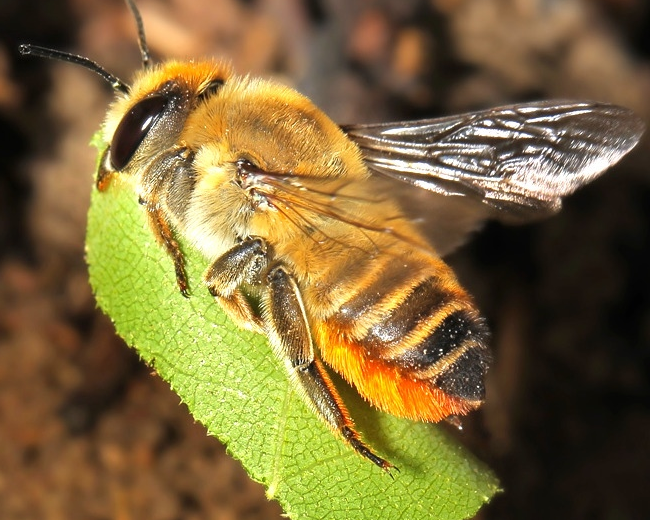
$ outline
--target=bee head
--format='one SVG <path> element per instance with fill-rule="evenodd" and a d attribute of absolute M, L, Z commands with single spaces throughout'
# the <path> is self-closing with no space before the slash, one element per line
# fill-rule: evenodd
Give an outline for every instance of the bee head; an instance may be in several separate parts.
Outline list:
<path fill-rule="evenodd" d="M 183 128 L 189 112 L 203 99 L 215 94 L 232 74 L 229 64 L 211 60 L 196 62 L 168 61 L 141 71 L 134 81 L 127 94 L 118 97 L 108 111 L 103 130 L 105 141 L 110 143 L 110 150 L 107 167 L 115 171 L 128 170 L 137 154 L 137 163 L 147 162 L 158 151 L 166 149 L 174 144 Z"/>
<path fill-rule="evenodd" d="M 109 146 L 101 163 L 101 169 L 109 173 L 128 170 L 151 157 L 150 151 L 162 149 L 173 141 L 178 135 L 190 108 L 198 101 L 214 93 L 231 74 L 229 66 L 211 61 L 204 64 L 173 62 L 156 65 L 152 64 L 140 13 L 132 0 L 125 0 L 135 19 L 142 62 L 142 69 L 131 86 L 126 83 L 94 61 L 86 57 L 70 53 L 29 44 L 19 45 L 20 54 L 59 60 L 79 65 L 96 73 L 109 83 L 118 96 L 107 116 L 104 126 L 104 137 Z"/>

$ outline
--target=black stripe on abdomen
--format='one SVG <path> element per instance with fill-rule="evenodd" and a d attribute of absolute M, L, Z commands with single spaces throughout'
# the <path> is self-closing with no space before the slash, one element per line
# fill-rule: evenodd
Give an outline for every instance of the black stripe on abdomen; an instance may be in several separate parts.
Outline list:
<path fill-rule="evenodd" d="M 427 381 L 451 396 L 474 401 L 483 401 L 485 390 L 484 379 L 492 357 L 487 344 L 489 333 L 483 319 L 466 296 L 446 289 L 431 277 L 420 282 L 396 308 L 380 322 L 370 327 L 367 334 L 360 343 L 377 357 L 399 368 L 405 376 Z"/>
<path fill-rule="evenodd" d="M 412 370 L 420 378 L 429 380 L 438 388 L 452 396 L 474 401 L 480 401 L 484 399 L 485 390 L 484 379 L 491 360 L 491 354 L 487 344 L 490 335 L 482 317 L 472 307 L 454 311 L 446 316 L 440 323 L 431 330 L 428 336 L 403 354 L 399 360 L 395 360 L 399 366 Z"/>
<path fill-rule="evenodd" d="M 362 342 L 371 346 L 379 347 L 383 346 L 387 347 L 401 340 L 408 334 L 433 315 L 450 300 L 450 294 L 440 288 L 433 278 L 427 278 L 414 288 L 402 302 L 385 317 L 382 321 L 371 326 Z"/>
<path fill-rule="evenodd" d="M 367 356 L 381 363 L 397 368 L 403 377 L 423 381 L 451 396 L 472 401 L 482 401 L 484 394 L 484 380 L 491 358 L 487 344 L 489 333 L 483 319 L 476 310 L 472 301 L 464 291 L 445 277 L 429 276 L 409 288 L 395 284 L 403 276 L 397 276 L 389 270 L 386 276 L 378 279 L 364 292 L 357 295 L 340 308 L 337 319 L 350 327 L 354 323 L 359 325 L 360 337 L 354 338 L 354 342 L 365 349 Z M 388 309 L 378 320 L 376 315 L 381 308 Z M 365 327 L 364 321 L 371 320 L 374 313 L 375 319 Z"/>
<path fill-rule="evenodd" d="M 398 358 L 394 360 L 402 366 L 417 370 L 426 370 L 439 361 L 473 336 L 479 336 L 483 333 L 472 315 L 466 310 L 457 310 L 446 316 L 438 326 L 433 329 L 427 337 L 416 346 L 406 351 Z"/>
<path fill-rule="evenodd" d="M 454 362 L 450 367 L 443 371 L 435 381 L 436 386 L 448 394 L 454 396 L 469 400 L 478 401 L 482 401 L 485 396 L 485 387 L 484 380 L 491 361 L 491 354 L 489 349 L 485 343 L 476 343 L 462 353 Z"/>

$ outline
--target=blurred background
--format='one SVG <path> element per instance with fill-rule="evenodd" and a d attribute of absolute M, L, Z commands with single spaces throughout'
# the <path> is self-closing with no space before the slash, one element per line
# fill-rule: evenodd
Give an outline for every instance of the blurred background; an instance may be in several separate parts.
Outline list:
<path fill-rule="evenodd" d="M 0 10 L 0 519 L 280 519 L 282 511 L 203 428 L 194 422 L 174 394 L 114 334 L 110 322 L 95 307 L 84 262 L 84 230 L 95 159 L 88 142 L 101 123 L 112 92 L 99 78 L 80 67 L 17 56 L 17 44 L 29 42 L 85 54 L 127 81 L 140 64 L 133 20 L 121 0 L 2 0 Z M 509 228 L 492 224 L 449 259 L 491 323 L 496 362 L 489 376 L 486 407 L 467 419 L 459 439 L 499 474 L 504 491 L 478 514 L 483 519 L 641 519 L 650 517 L 650 169 L 650 135 L 646 135 L 635 151 L 608 174 L 569 199 L 560 215 L 532 226 Z M 622 104 L 650 121 L 650 3 L 641 0 L 139 0 L 149 44 L 156 57 L 222 56 L 231 60 L 238 72 L 276 78 L 305 92 L 338 123 L 367 122 L 429 117 L 538 98 L 585 98 Z"/>

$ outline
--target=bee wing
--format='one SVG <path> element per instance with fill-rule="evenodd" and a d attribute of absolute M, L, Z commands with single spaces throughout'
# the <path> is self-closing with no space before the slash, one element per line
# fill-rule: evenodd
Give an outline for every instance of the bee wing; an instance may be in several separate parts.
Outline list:
<path fill-rule="evenodd" d="M 405 204 L 417 220 L 433 220 L 432 213 L 451 208 L 462 219 L 457 231 L 451 228 L 433 241 L 441 254 L 462 240 L 453 233 L 463 234 L 476 227 L 481 219 L 492 218 L 508 222 L 524 222 L 553 214 L 560 209 L 562 198 L 595 178 L 618 161 L 636 145 L 644 130 L 644 123 L 631 110 L 611 105 L 588 102 L 544 101 L 508 106 L 437 119 L 383 124 L 342 126 L 343 130 L 360 147 L 369 168 L 373 173 L 419 188 L 415 190 L 398 190 L 398 198 L 414 199 L 413 204 Z M 449 201 L 435 201 L 431 193 L 451 197 Z M 436 224 L 450 220 L 443 213 L 443 218 L 435 220 Z"/>

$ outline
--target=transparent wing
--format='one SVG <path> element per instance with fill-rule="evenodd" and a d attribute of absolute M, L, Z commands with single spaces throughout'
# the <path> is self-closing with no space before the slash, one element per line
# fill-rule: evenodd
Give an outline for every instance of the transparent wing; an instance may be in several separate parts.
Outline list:
<path fill-rule="evenodd" d="M 343 130 L 360 146 L 371 172 L 441 195 L 458 197 L 466 200 L 454 202 L 457 207 L 466 205 L 469 212 L 476 214 L 476 219 L 495 218 L 503 221 L 520 222 L 545 216 L 560 210 L 562 198 L 595 178 L 618 161 L 637 144 L 644 130 L 644 123 L 630 110 L 616 106 L 591 102 L 546 101 L 508 106 L 444 118 L 385 124 L 342 126 Z M 425 197 L 420 216 L 426 220 L 427 205 Z M 423 197 L 404 190 L 399 197 Z"/>

